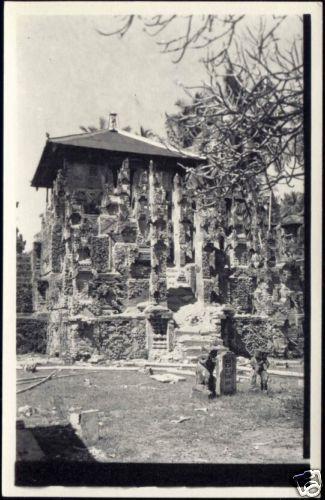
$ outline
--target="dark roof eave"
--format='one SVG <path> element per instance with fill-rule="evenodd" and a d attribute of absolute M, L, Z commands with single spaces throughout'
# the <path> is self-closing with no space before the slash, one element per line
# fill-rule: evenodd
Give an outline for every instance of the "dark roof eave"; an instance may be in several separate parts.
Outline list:
<path fill-rule="evenodd" d="M 42 153 L 38 166 L 31 182 L 31 186 L 37 188 L 42 187 L 47 188 L 51 187 L 57 171 L 58 169 L 58 164 L 53 167 L 49 166 L 53 172 L 55 171 L 54 175 L 46 175 L 44 168 L 53 161 L 53 155 L 57 155 L 57 153 L 63 153 L 66 151 L 78 150 L 80 151 L 84 150 L 90 152 L 99 152 L 106 155 L 113 155 L 117 157 L 139 158 L 143 157 L 162 160 L 166 163 L 183 161 L 188 163 L 192 166 L 203 164 L 206 160 L 200 157 L 180 156 L 166 156 L 153 153 L 151 154 L 117 151 L 113 151 L 105 149 L 65 144 L 62 144 L 48 140 Z M 58 161 L 59 157 L 55 160 Z"/>

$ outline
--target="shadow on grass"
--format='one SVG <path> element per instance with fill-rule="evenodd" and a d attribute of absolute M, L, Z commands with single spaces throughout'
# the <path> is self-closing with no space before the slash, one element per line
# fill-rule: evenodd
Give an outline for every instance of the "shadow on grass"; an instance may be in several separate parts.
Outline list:
<path fill-rule="evenodd" d="M 281 464 L 280 471 L 277 465 L 245 464 L 188 464 L 122 463 L 98 463 L 88 451 L 84 443 L 79 439 L 71 425 L 53 425 L 55 426 L 29 428 L 45 455 L 45 459 L 41 461 L 17 461 L 15 471 L 15 486 L 48 486 L 52 485 L 71 486 L 127 486 L 131 487 L 148 486 L 245 486 L 293 486 L 290 481 L 293 476 L 306 469 L 306 465 L 292 464 Z"/>
<path fill-rule="evenodd" d="M 87 447 L 77 434 L 74 429 L 69 423 L 65 425 L 59 425 L 43 426 L 29 427 L 28 429 L 34 437 L 45 456 L 44 461 L 62 460 L 75 461 L 77 460 L 94 462 L 95 460 L 89 452 Z"/>

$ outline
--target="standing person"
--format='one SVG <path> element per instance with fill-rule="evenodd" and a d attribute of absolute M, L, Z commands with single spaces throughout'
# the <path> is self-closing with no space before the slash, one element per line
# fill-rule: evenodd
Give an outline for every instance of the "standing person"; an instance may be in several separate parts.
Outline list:
<path fill-rule="evenodd" d="M 260 375 L 260 386 L 262 391 L 268 389 L 268 373 L 267 371 L 270 363 L 267 358 L 267 353 L 260 350 L 256 350 L 254 355 L 251 359 L 251 365 L 253 370 L 252 375 L 251 382 L 251 386 L 254 387 L 256 386 L 257 376 Z"/>

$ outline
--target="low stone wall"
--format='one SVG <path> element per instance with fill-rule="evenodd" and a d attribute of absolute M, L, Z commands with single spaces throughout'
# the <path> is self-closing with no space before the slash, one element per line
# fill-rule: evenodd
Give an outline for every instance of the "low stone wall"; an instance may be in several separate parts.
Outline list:
<path fill-rule="evenodd" d="M 18 316 L 16 322 L 16 350 L 17 354 L 25 354 L 31 352 L 43 354 L 46 352 L 47 321 L 46 319 L 41 319 L 31 316 L 25 315 L 23 316 Z"/>
<path fill-rule="evenodd" d="M 225 343 L 232 351 L 241 356 L 249 357 L 253 354 L 255 349 L 263 349 L 267 350 L 268 342 L 270 339 L 268 327 L 268 318 L 264 317 L 249 315 L 238 315 L 226 319 L 223 323 L 223 339 Z"/>
<path fill-rule="evenodd" d="M 114 360 L 123 359 L 146 358 L 148 354 L 146 342 L 146 319 L 143 317 L 131 317 L 120 315 L 109 318 L 100 318 L 84 320 L 83 318 L 72 320 L 60 325 L 60 356 L 68 362 L 72 362 L 82 359 L 88 359 L 94 354 L 103 354 L 105 358 Z"/>
<path fill-rule="evenodd" d="M 260 349 L 267 352 L 271 355 L 284 358 L 301 357 L 303 354 L 303 341 L 304 337 L 303 328 L 303 322 L 301 317 L 298 325 L 290 324 L 286 322 L 276 320 L 278 318 L 259 315 L 247 314 L 242 314 L 226 318 L 222 323 L 222 335 L 225 345 L 238 355 L 249 357 L 254 354 L 255 349 Z"/>
<path fill-rule="evenodd" d="M 145 318 L 129 318 L 121 316 L 121 317 L 103 321 L 96 324 L 95 331 L 100 347 L 100 352 L 104 354 L 110 359 L 122 359 L 143 358 L 147 356 L 146 349 L 146 322 Z"/>

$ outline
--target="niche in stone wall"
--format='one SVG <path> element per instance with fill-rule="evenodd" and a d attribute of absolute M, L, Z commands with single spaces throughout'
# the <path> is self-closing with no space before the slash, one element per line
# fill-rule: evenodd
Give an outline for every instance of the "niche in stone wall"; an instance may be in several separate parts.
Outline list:
<path fill-rule="evenodd" d="M 99 190 L 78 190 L 73 193 L 73 199 L 74 203 L 83 207 L 85 214 L 96 215 L 100 214 L 100 209 L 102 197 L 102 192 Z"/>
<path fill-rule="evenodd" d="M 152 328 L 153 334 L 157 335 L 164 336 L 168 333 L 167 332 L 168 319 L 162 318 L 161 316 L 157 315 L 150 318 L 150 323 Z"/>
<path fill-rule="evenodd" d="M 79 273 L 78 274 L 76 278 L 76 286 L 78 293 L 84 296 L 88 296 L 89 284 L 92 278 L 92 272 L 83 271 Z"/>
<path fill-rule="evenodd" d="M 75 226 L 80 224 L 81 222 L 81 217 L 80 213 L 76 212 L 73 212 L 70 217 L 70 221 L 72 226 Z"/>
<path fill-rule="evenodd" d="M 237 235 L 240 235 L 245 234 L 245 230 L 243 224 L 239 223 L 236 223 L 235 226 L 235 230 Z"/>
<path fill-rule="evenodd" d="M 225 252 L 221 250 L 217 249 L 215 249 L 215 265 L 216 273 L 220 274 L 220 273 L 224 272 L 226 264 L 227 264 L 227 257 Z"/>
<path fill-rule="evenodd" d="M 185 260 L 186 264 L 191 263 L 193 263 L 195 258 L 194 247 L 194 227 L 192 222 L 188 220 L 184 220 L 183 223 L 185 235 L 185 241 L 186 247 Z"/>
<path fill-rule="evenodd" d="M 280 276 L 281 282 L 287 286 L 290 290 L 299 291 L 301 292 L 303 288 L 302 282 L 301 271 L 299 266 L 293 263 L 288 263 L 283 266 Z"/>
<path fill-rule="evenodd" d="M 139 253 L 135 261 L 131 264 L 130 269 L 130 273 L 132 278 L 148 278 L 150 277 L 151 265 L 150 250 L 149 248 L 146 250 L 139 250 Z"/>
<path fill-rule="evenodd" d="M 138 201 L 140 209 L 141 210 L 147 210 L 148 208 L 148 201 L 147 196 L 141 195 Z"/>
<path fill-rule="evenodd" d="M 34 250 L 36 258 L 39 259 L 41 258 L 42 246 L 43 245 L 39 242 L 34 242 Z"/>
<path fill-rule="evenodd" d="M 81 262 L 86 261 L 90 259 L 90 251 L 89 247 L 86 246 L 84 247 L 79 248 L 78 253 L 78 261 Z"/>
<path fill-rule="evenodd" d="M 174 235 L 174 227 L 173 223 L 170 219 L 168 222 L 168 248 L 167 261 L 167 265 L 170 266 L 174 265 L 175 258 L 175 254 Z"/>
<path fill-rule="evenodd" d="M 125 243 L 133 243 L 136 241 L 137 233 L 136 228 L 129 225 L 128 225 L 122 229 L 121 234 L 122 238 Z"/>
<path fill-rule="evenodd" d="M 165 254 L 167 250 L 167 247 L 164 241 L 162 240 L 158 240 L 153 246 L 153 253 L 156 257 L 157 259 L 161 259 Z"/>
<path fill-rule="evenodd" d="M 227 215 L 230 215 L 232 204 L 232 199 L 228 198 L 225 198 L 225 206 Z"/>
<path fill-rule="evenodd" d="M 101 211 L 100 208 L 98 201 L 93 200 L 89 200 L 84 206 L 84 208 L 85 214 L 94 215 L 99 215 Z"/>
<path fill-rule="evenodd" d="M 298 232 L 299 225 L 295 224 L 282 224 L 282 226 L 284 230 L 286 236 L 298 237 L 297 236 L 297 232 Z"/>
<path fill-rule="evenodd" d="M 146 214 L 141 214 L 138 219 L 138 224 L 139 230 L 142 236 L 145 238 L 148 236 L 149 230 L 149 222 L 148 218 Z"/>
<path fill-rule="evenodd" d="M 94 215 L 99 215 L 101 212 L 101 210 L 102 192 L 97 190 L 95 191 L 87 191 L 86 194 L 84 205 L 84 210 L 85 214 Z"/>
<path fill-rule="evenodd" d="M 167 225 L 166 221 L 162 218 L 157 218 L 153 223 L 157 231 L 161 233 L 166 230 Z"/>
<path fill-rule="evenodd" d="M 47 293 L 49 288 L 49 284 L 48 281 L 44 280 L 39 280 L 37 283 L 37 289 L 39 293 L 41 299 L 45 301 L 47 298 Z"/>
<path fill-rule="evenodd" d="M 247 245 L 244 243 L 239 243 L 236 247 L 234 251 L 234 253 L 239 265 L 247 265 L 247 259 L 248 261 L 247 254 Z"/>
<path fill-rule="evenodd" d="M 118 214 L 119 210 L 119 206 L 117 202 L 109 202 L 107 205 L 106 209 L 108 214 L 109 215 L 113 216 Z"/>
<path fill-rule="evenodd" d="M 95 350 L 98 350 L 99 347 L 96 341 L 94 334 L 94 325 L 90 323 L 80 322 L 78 326 L 78 347 L 77 352 L 75 358 L 76 361 L 80 360 L 85 361 L 89 359 Z"/>
<path fill-rule="evenodd" d="M 212 290 L 210 294 L 210 302 L 213 303 L 221 304 L 223 302 L 221 296 L 216 291 Z"/>

